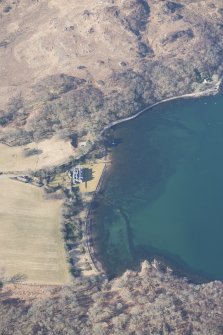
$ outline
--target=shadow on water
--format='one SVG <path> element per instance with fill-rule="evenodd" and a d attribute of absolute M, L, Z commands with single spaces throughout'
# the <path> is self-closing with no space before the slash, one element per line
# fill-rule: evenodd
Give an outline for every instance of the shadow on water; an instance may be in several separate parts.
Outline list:
<path fill-rule="evenodd" d="M 215 280 L 206 273 L 203 273 L 193 269 L 185 262 L 178 256 L 173 254 L 166 250 L 162 250 L 149 246 L 135 246 L 133 242 L 133 235 L 129 220 L 128 213 L 124 209 L 120 208 L 119 211 L 123 218 L 125 222 L 127 230 L 128 240 L 128 245 L 130 250 L 131 256 L 131 261 L 117 264 L 116 262 L 113 264 L 107 260 L 102 261 L 110 279 L 121 275 L 125 272 L 127 268 L 131 270 L 140 270 L 141 263 L 146 259 L 151 262 L 155 259 L 158 260 L 163 268 L 170 267 L 172 270 L 174 275 L 181 277 L 187 277 L 188 281 L 192 283 L 199 284 L 206 283 L 211 280 Z"/>
<path fill-rule="evenodd" d="M 194 135 L 195 133 L 196 132 L 191 129 L 192 128 L 187 127 L 184 123 L 177 119 L 169 118 L 168 118 L 164 116 L 162 117 L 161 117 L 163 125 L 165 125 L 170 126 L 174 128 L 177 127 L 182 130 L 183 130 L 189 135 Z"/>
<path fill-rule="evenodd" d="M 176 257 L 171 255 L 170 259 L 175 261 L 170 262 L 169 255 L 165 258 L 166 252 L 162 252 L 153 248 L 147 249 L 135 248 L 133 241 L 133 233 L 130 225 L 128 209 L 123 201 L 124 197 L 128 205 L 137 201 L 142 203 L 146 201 L 143 198 L 145 183 L 144 179 L 141 180 L 141 186 L 137 182 L 137 194 L 129 194 L 129 198 L 120 194 L 117 200 L 107 195 L 106 185 L 110 180 L 112 173 L 111 171 L 106 176 L 103 189 L 98 193 L 92 205 L 93 211 L 96 214 L 94 218 L 94 247 L 96 252 L 96 256 L 102 264 L 109 278 L 111 279 L 124 273 L 126 269 L 139 270 L 141 262 L 146 259 L 150 260 L 154 260 L 154 258 L 159 258 L 159 260 L 175 269 L 175 273 L 184 277 L 186 275 L 195 282 L 206 282 L 208 277 L 192 276 L 191 269 L 186 272 L 179 268 L 182 261 L 176 262 Z M 150 180 L 149 187 L 155 187 L 155 190 L 147 200 L 147 204 L 152 205 L 161 196 L 165 189 L 167 178 L 174 174 L 175 170 L 174 166 L 166 168 L 166 164 L 160 166 L 160 170 L 157 165 L 153 175 L 147 176 Z M 128 245 L 125 247 L 128 249 L 129 253 L 128 257 L 123 257 L 122 253 L 124 254 L 123 249 L 125 246 L 126 242 L 121 240 L 119 245 L 114 244 L 108 248 L 107 242 L 110 236 L 110 230 L 106 229 L 109 221 L 109 214 L 112 223 L 112 217 L 111 212 L 117 212 L 122 218 L 126 228 L 126 240 Z M 101 212 L 101 204 L 103 204 L 103 215 Z M 108 220 L 105 225 L 104 220 Z M 187 268 L 183 266 L 182 268 Z"/>
<path fill-rule="evenodd" d="M 173 211 L 179 206 L 175 213 L 177 218 L 175 222 L 181 233 L 189 233 L 189 225 L 180 227 L 177 223 L 183 221 L 184 215 L 182 211 L 185 210 L 185 214 L 189 213 L 188 222 L 196 222 L 196 211 L 190 210 L 190 200 L 196 187 L 196 183 L 205 166 L 206 170 L 212 168 L 205 156 L 210 148 L 214 149 L 216 142 L 210 142 L 211 134 L 217 132 L 217 127 L 210 133 L 210 125 L 223 122 L 216 113 L 213 119 L 213 109 L 204 110 L 204 104 L 196 101 L 192 111 L 193 102 L 188 110 L 184 110 L 180 103 L 175 107 L 174 114 L 161 112 L 157 115 L 151 115 L 147 121 L 142 116 L 140 123 L 135 119 L 134 126 L 121 124 L 116 130 L 112 130 L 105 140 L 106 148 L 114 148 L 113 162 L 110 174 L 107 178 L 106 190 L 98 195 L 95 207 L 96 234 L 94 242 L 97 250 L 97 256 L 103 264 L 108 276 L 112 278 L 123 273 L 127 269 L 139 269 L 140 262 L 145 259 L 152 260 L 156 258 L 162 263 L 172 268 L 175 275 L 186 277 L 194 283 L 202 283 L 216 279 L 209 274 L 199 271 L 200 263 L 197 268 L 192 268 L 196 263 L 182 254 L 185 261 L 175 254 L 177 248 L 168 250 L 168 244 L 162 244 L 163 250 L 150 246 L 150 240 L 142 239 L 143 233 L 134 236 L 136 229 L 141 229 L 138 220 L 147 220 L 145 208 L 153 208 L 152 216 L 158 214 L 161 223 L 166 219 L 165 214 L 159 216 L 160 211 L 170 213 L 167 209 L 168 200 L 172 198 Z M 203 211 L 202 201 L 208 201 L 209 197 L 203 198 L 204 189 L 210 187 L 208 183 L 204 182 L 201 188 L 201 198 L 200 207 Z M 168 192 L 170 192 L 165 198 L 165 207 L 159 199 Z M 187 184 L 188 179 L 195 182 L 191 185 Z M 156 210 L 156 214 L 154 209 L 156 204 L 161 207 Z M 210 211 L 215 207 L 209 202 Z M 207 263 L 207 267 L 203 266 L 204 271 L 209 269 Z M 175 112 L 178 107 L 180 110 L 179 114 Z M 170 214 L 170 223 L 174 215 Z M 183 167 L 179 174 L 179 166 Z M 182 183 L 181 174 L 185 178 Z M 212 180 L 211 174 L 207 181 Z M 168 183 L 173 181 L 171 188 Z M 210 260 L 212 256 L 211 250 L 210 246 Z M 196 231 L 194 227 L 190 232 Z M 192 174 L 194 179 L 190 179 Z M 205 232 L 205 227 L 201 230 Z M 221 140 L 220 136 L 217 140 Z M 197 247 L 205 247 L 201 245 Z"/>
<path fill-rule="evenodd" d="M 206 276 L 201 277 L 194 274 L 191 269 L 186 270 L 186 263 L 181 267 L 182 261 L 173 255 L 168 254 L 164 251 L 152 248 L 136 248 L 133 242 L 133 233 L 130 225 L 128 209 L 130 203 L 140 202 L 141 203 L 145 202 L 144 195 L 146 187 L 153 190 L 150 197 L 146 199 L 146 205 L 149 206 L 156 202 L 163 193 L 165 189 L 167 180 L 176 172 L 176 166 L 169 161 L 162 162 L 154 164 L 149 168 L 149 173 L 141 171 L 140 175 L 144 177 L 136 181 L 136 193 L 123 194 L 119 194 L 116 198 L 112 197 L 113 188 L 107 189 L 106 184 L 110 182 L 113 175 L 112 171 L 106 175 L 104 189 L 96 196 L 93 207 L 96 214 L 95 219 L 98 222 L 95 225 L 94 244 L 97 256 L 103 265 L 109 278 L 111 279 L 125 272 L 127 269 L 138 270 L 142 261 L 146 259 L 151 260 L 157 258 L 164 263 L 174 269 L 176 274 L 183 276 L 187 276 L 195 282 L 207 282 Z M 110 236 L 110 231 L 106 228 L 108 221 L 105 225 L 104 219 L 109 221 L 109 213 L 118 212 L 125 224 L 126 230 L 126 237 L 129 253 L 129 257 L 122 258 L 122 252 L 125 242 L 123 241 L 120 242 L 121 246 L 114 244 L 108 248 L 107 242 Z M 153 162 L 159 160 L 159 157 L 154 157 L 158 154 L 154 152 L 151 158 Z M 103 214 L 100 213 L 101 203 L 104 210 Z M 124 184 L 123 187 L 119 187 L 119 191 L 125 188 Z M 133 169 L 138 167 L 138 161 Z M 123 183 L 119 180 L 119 186 Z M 122 139 L 119 143 L 123 143 Z M 135 182 L 132 179 L 132 184 Z M 128 204 L 125 207 L 125 202 Z M 101 217 L 104 220 L 101 222 Z"/>
<path fill-rule="evenodd" d="M 121 144 L 123 143 L 123 139 L 121 138 L 106 138 L 104 141 L 104 146 L 107 148 L 112 148 L 116 147 Z"/>
<path fill-rule="evenodd" d="M 134 254 L 137 260 L 135 266 L 139 267 L 142 261 L 146 259 L 152 261 L 155 259 L 165 266 L 170 267 L 172 270 L 174 275 L 181 277 L 187 277 L 189 282 L 197 284 L 207 283 L 208 281 L 216 279 L 211 277 L 206 273 L 200 271 L 200 272 L 192 268 L 178 256 L 173 254 L 166 250 L 159 249 L 149 246 L 142 246 L 134 248 Z"/>

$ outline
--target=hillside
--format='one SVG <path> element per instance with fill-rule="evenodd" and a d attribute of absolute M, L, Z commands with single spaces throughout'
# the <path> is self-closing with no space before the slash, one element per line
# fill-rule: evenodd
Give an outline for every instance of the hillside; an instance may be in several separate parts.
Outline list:
<path fill-rule="evenodd" d="M 38 0 L 1 0 L 0 5 L 0 17 L 1 21 L 0 34 L 0 141 L 9 144 L 23 144 L 51 137 L 55 134 L 64 138 L 76 134 L 80 137 L 87 134 L 93 142 L 100 130 L 111 122 L 133 114 L 145 106 L 169 97 L 206 90 L 213 87 L 221 77 L 223 68 L 221 60 L 223 47 L 222 35 L 223 29 L 222 19 L 223 9 L 221 0 L 206 1 L 198 0 L 171 1 L 139 0 L 82 1 Z"/>
<path fill-rule="evenodd" d="M 6 288 L 0 295 L 0 334 L 15 335 L 34 335 L 57 334 L 68 335 L 72 334 L 89 335 L 159 335 L 221 335 L 223 331 L 222 313 L 223 307 L 223 283 L 215 282 L 203 285 L 194 285 L 189 283 L 184 279 L 175 278 L 171 272 L 164 272 L 144 262 L 141 271 L 137 272 L 128 271 L 122 276 L 107 283 L 102 284 L 95 278 L 91 280 L 76 280 L 72 286 L 61 289 L 51 288 L 51 299 L 49 299 L 49 286 L 45 291 L 38 289 L 39 299 L 33 301 L 30 307 L 30 293 L 26 296 L 21 295 L 22 288 L 16 293 Z"/>
<path fill-rule="evenodd" d="M 85 149 L 72 147 L 70 142 L 74 138 L 87 143 L 86 150 L 99 138 L 102 130 L 111 123 L 133 115 L 147 106 L 172 97 L 216 91 L 219 87 L 223 72 L 223 4 L 221 0 L 61 0 L 0 0 L 0 174 L 33 172 L 45 181 L 45 171 L 35 171 L 55 167 L 52 183 L 62 171 L 58 166 L 82 155 Z M 96 276 L 75 278 L 73 284 L 63 287 L 41 287 L 12 284 L 8 285 L 8 278 L 4 278 L 4 271 L 0 267 L 0 335 L 46 335 L 50 334 L 111 335 L 219 335 L 223 334 L 222 312 L 223 308 L 223 285 L 220 281 L 197 285 L 190 283 L 184 278 L 175 277 L 170 269 L 162 270 L 146 262 L 138 272 L 128 271 L 118 278 L 103 282 Z M 73 223 L 78 210 L 69 199 L 70 219 Z M 24 211 L 30 216 L 31 209 L 24 206 Z M 13 194 L 8 191 L 10 200 Z"/>

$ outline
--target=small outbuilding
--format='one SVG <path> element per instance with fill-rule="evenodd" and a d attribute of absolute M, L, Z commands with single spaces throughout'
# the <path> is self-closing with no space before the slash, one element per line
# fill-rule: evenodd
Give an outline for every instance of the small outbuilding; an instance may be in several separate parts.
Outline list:
<path fill-rule="evenodd" d="M 79 144 L 79 147 L 86 147 L 87 143 L 87 141 L 81 141 L 77 144 Z"/>

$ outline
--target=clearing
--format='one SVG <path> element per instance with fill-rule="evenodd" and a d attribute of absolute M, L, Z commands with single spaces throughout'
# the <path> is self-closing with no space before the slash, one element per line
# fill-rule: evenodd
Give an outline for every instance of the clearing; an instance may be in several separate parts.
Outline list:
<path fill-rule="evenodd" d="M 6 178 L 0 180 L 1 199 L 0 216 L 0 269 L 4 271 L 6 276 L 11 276 L 17 274 L 25 275 L 25 282 L 40 284 L 60 284 L 69 283 L 70 279 L 69 271 L 60 224 L 62 200 L 48 200 L 44 199 L 44 193 L 40 188 Z"/>
<path fill-rule="evenodd" d="M 98 163 L 86 164 L 81 165 L 81 168 L 86 170 L 90 171 L 91 175 L 91 179 L 87 181 L 80 184 L 79 183 L 80 192 L 83 193 L 95 192 L 99 183 L 101 177 L 106 164 L 104 163 L 106 162 L 96 162 Z"/>
<path fill-rule="evenodd" d="M 79 166 L 83 169 L 84 173 L 84 178 L 87 180 L 79 184 L 76 184 L 76 187 L 79 187 L 81 193 L 91 193 L 96 191 L 101 177 L 102 177 L 103 171 L 105 167 L 108 162 L 102 161 L 98 161 L 94 163 L 80 164 Z M 71 178 L 67 172 L 63 173 L 61 173 L 57 174 L 54 178 L 49 184 L 49 186 L 54 187 L 61 186 L 70 187 L 71 183 Z"/>
<path fill-rule="evenodd" d="M 10 146 L 0 143 L 0 172 L 25 172 L 29 170 L 38 170 L 44 168 L 58 165 L 63 163 L 67 161 L 70 157 L 74 155 L 74 149 L 69 141 L 67 141 L 53 137 L 53 138 L 41 141 L 37 143 L 35 142 L 26 145 L 10 147 Z"/>

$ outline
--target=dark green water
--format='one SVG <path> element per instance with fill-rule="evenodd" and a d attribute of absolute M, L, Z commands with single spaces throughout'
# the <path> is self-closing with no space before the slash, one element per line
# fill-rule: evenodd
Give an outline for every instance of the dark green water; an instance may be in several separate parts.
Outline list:
<path fill-rule="evenodd" d="M 158 257 L 187 274 L 197 275 L 209 279 L 223 279 L 223 97 L 207 97 L 196 100 L 181 100 L 161 105 L 133 120 L 119 125 L 114 132 L 114 136 L 118 145 L 112 149 L 113 164 L 107 180 L 105 189 L 99 200 L 99 205 L 96 211 L 96 218 L 99 240 L 99 250 L 103 263 L 109 274 L 114 275 L 137 264 L 142 259 Z"/>

